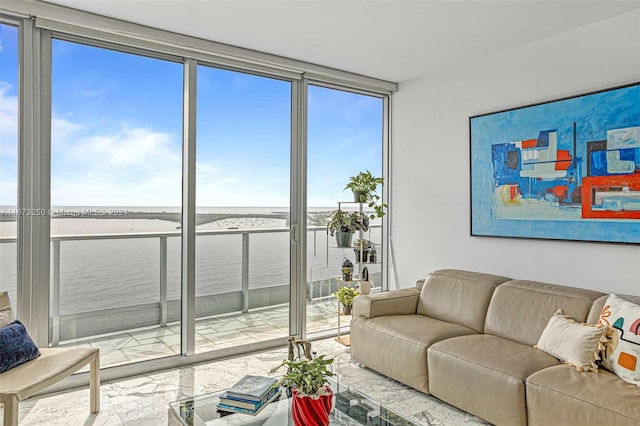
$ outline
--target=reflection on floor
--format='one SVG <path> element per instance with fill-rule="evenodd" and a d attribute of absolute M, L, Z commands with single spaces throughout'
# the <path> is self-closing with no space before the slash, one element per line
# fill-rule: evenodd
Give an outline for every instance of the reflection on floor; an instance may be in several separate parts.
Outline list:
<path fill-rule="evenodd" d="M 204 319 L 196 321 L 195 336 L 196 353 L 272 339 L 289 336 L 289 306 L 284 305 L 247 312 Z M 145 329 L 110 334 L 105 336 L 81 339 L 63 343 L 59 346 L 92 347 L 100 349 L 102 367 L 113 366 L 180 354 L 180 324 L 174 324 L 163 327 L 159 326 Z M 337 328 L 337 300 L 333 297 L 308 302 L 307 315 L 307 334 Z M 343 319 L 343 326 L 348 323 L 348 319 Z"/>
<path fill-rule="evenodd" d="M 230 386 L 246 374 L 268 375 L 269 370 L 280 363 L 286 356 L 285 348 L 182 368 L 110 383 L 103 383 L 101 387 L 101 413 L 89 414 L 89 388 L 26 400 L 20 403 L 20 426 L 35 425 L 112 425 L 151 426 L 168 425 L 168 403 L 184 398 L 220 390 Z M 442 402 L 431 396 L 423 394 L 351 362 L 349 350 L 332 339 L 313 342 L 313 349 L 319 354 L 335 355 L 334 372 L 338 374 L 339 381 L 373 398 L 389 408 L 413 419 L 419 424 L 433 426 L 450 426 L 487 424 L 482 421 Z"/>

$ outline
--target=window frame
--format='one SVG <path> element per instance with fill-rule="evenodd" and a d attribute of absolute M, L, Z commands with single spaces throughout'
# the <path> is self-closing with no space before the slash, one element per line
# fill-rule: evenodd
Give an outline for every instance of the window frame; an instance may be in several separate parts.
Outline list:
<path fill-rule="evenodd" d="M 297 284 L 291 286 L 290 334 L 304 337 L 306 333 L 306 196 L 307 116 L 308 86 L 312 85 L 383 98 L 383 176 L 385 180 L 382 199 L 391 205 L 391 184 L 390 177 L 392 92 L 398 89 L 396 84 L 347 72 L 191 37 L 78 11 L 57 5 L 14 3 L 0 7 L 0 21 L 19 27 L 19 143 L 18 208 L 50 209 L 51 157 L 51 86 L 52 38 L 184 64 L 185 74 L 199 65 L 209 66 L 283 80 L 291 82 L 291 229 L 290 279 Z M 21 317 L 37 344 L 45 347 L 49 341 L 50 216 L 21 216 L 18 221 L 18 307 Z M 195 141 L 195 83 L 185 85 L 183 128 L 183 221 L 188 224 L 183 231 L 183 246 L 195 242 L 195 198 L 192 194 L 195 182 L 195 158 L 192 145 Z M 107 369 L 103 377 L 107 380 L 200 362 L 239 353 L 234 348 L 213 353 L 209 352 L 183 357 L 175 356 Z M 389 218 L 392 213 L 390 209 L 383 219 L 383 249 L 386 256 L 382 266 L 383 286 L 388 287 L 389 263 L 391 259 Z M 183 307 L 193 314 L 195 303 L 195 279 L 183 273 Z M 243 351 L 261 350 L 284 344 L 285 340 L 248 345 Z M 188 245 L 183 251 L 183 262 L 188 268 L 195 264 L 195 253 Z M 183 336 L 189 336 L 183 346 L 183 354 L 193 354 L 193 335 L 183 328 Z M 80 375 L 56 390 L 73 387 L 86 380 L 87 375 Z M 195 327 L 190 317 L 183 313 L 183 327 Z"/>

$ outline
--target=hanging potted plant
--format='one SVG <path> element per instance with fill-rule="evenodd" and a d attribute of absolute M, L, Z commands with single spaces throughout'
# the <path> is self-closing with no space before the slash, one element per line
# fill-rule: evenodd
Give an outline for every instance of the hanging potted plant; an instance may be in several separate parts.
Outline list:
<path fill-rule="evenodd" d="M 353 299 L 360 294 L 356 288 L 345 286 L 339 288 L 336 292 L 332 293 L 339 301 L 343 307 L 342 313 L 346 315 L 350 315 L 352 310 L 353 303 Z"/>
<path fill-rule="evenodd" d="M 355 262 L 361 262 L 361 258 L 363 263 L 368 263 L 369 251 L 372 246 L 371 240 L 363 239 L 357 239 L 353 244 L 355 256 Z"/>
<path fill-rule="evenodd" d="M 351 189 L 354 195 L 354 201 L 359 202 L 366 203 L 369 207 L 374 209 L 374 214 L 369 215 L 371 219 L 382 218 L 385 214 L 383 208 L 387 207 L 387 203 L 380 202 L 380 197 L 376 192 L 377 186 L 384 184 L 384 178 L 374 177 L 370 171 L 366 170 L 366 172 L 361 172 L 356 176 L 350 177 L 350 182 L 346 185 L 345 189 Z"/>
<path fill-rule="evenodd" d="M 334 376 L 330 369 L 334 358 L 325 359 L 324 354 L 314 359 L 286 360 L 279 366 L 271 370 L 271 374 L 285 365 L 288 369 L 286 374 L 282 377 L 281 382 L 292 390 L 292 398 L 291 415 L 296 426 L 329 426 L 329 417 L 333 403 L 333 393 L 327 381 L 327 377 Z"/>
<path fill-rule="evenodd" d="M 338 209 L 332 212 L 328 217 L 327 228 L 331 236 L 336 235 L 336 242 L 338 247 L 351 247 L 351 244 L 353 233 L 358 230 L 367 231 L 369 224 L 369 217 L 356 211 L 354 212 L 350 212 Z"/>

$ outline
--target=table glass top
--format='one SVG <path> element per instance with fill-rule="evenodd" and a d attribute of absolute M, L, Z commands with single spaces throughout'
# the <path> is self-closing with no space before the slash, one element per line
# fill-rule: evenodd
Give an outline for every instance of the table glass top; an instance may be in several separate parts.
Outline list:
<path fill-rule="evenodd" d="M 261 412 L 254 416 L 246 414 L 224 414 L 217 411 L 216 406 L 219 397 L 224 391 L 217 392 L 180 400 L 170 404 L 169 415 L 170 424 L 193 426 L 241 425 L 256 426 L 272 426 L 294 425 L 290 413 L 291 400 L 287 397 L 283 388 L 282 396 L 264 408 Z M 386 408 L 370 398 L 332 379 L 330 383 L 334 394 L 333 407 L 330 418 L 331 425 L 357 426 L 361 425 L 372 426 L 418 426 L 416 423 Z"/>

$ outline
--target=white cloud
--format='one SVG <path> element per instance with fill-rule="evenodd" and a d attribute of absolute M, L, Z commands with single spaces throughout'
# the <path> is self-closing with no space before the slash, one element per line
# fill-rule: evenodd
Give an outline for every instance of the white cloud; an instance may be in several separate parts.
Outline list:
<path fill-rule="evenodd" d="M 96 134 L 80 137 L 76 135 L 56 141 L 58 149 L 53 151 L 52 188 L 52 205 L 108 205 L 119 206 L 136 205 L 140 206 L 151 205 L 171 206 L 180 205 L 182 176 L 181 167 L 181 145 L 169 134 L 144 128 L 125 127 L 109 134 Z M 81 126 L 70 125 L 65 129 L 68 137 Z"/>
<path fill-rule="evenodd" d="M 83 126 L 53 115 L 51 123 L 51 133 L 52 147 L 55 149 L 59 149 L 61 144 L 65 141 L 73 137 L 75 134 L 83 129 Z"/>
<path fill-rule="evenodd" d="M 136 128 L 130 129 L 126 128 L 113 135 L 97 135 L 82 139 L 76 148 L 76 153 L 80 158 L 97 157 L 111 166 L 117 168 L 122 168 L 130 166 L 141 167 L 148 169 L 159 169 L 181 162 L 181 152 L 171 145 L 171 135 L 142 128 Z"/>

